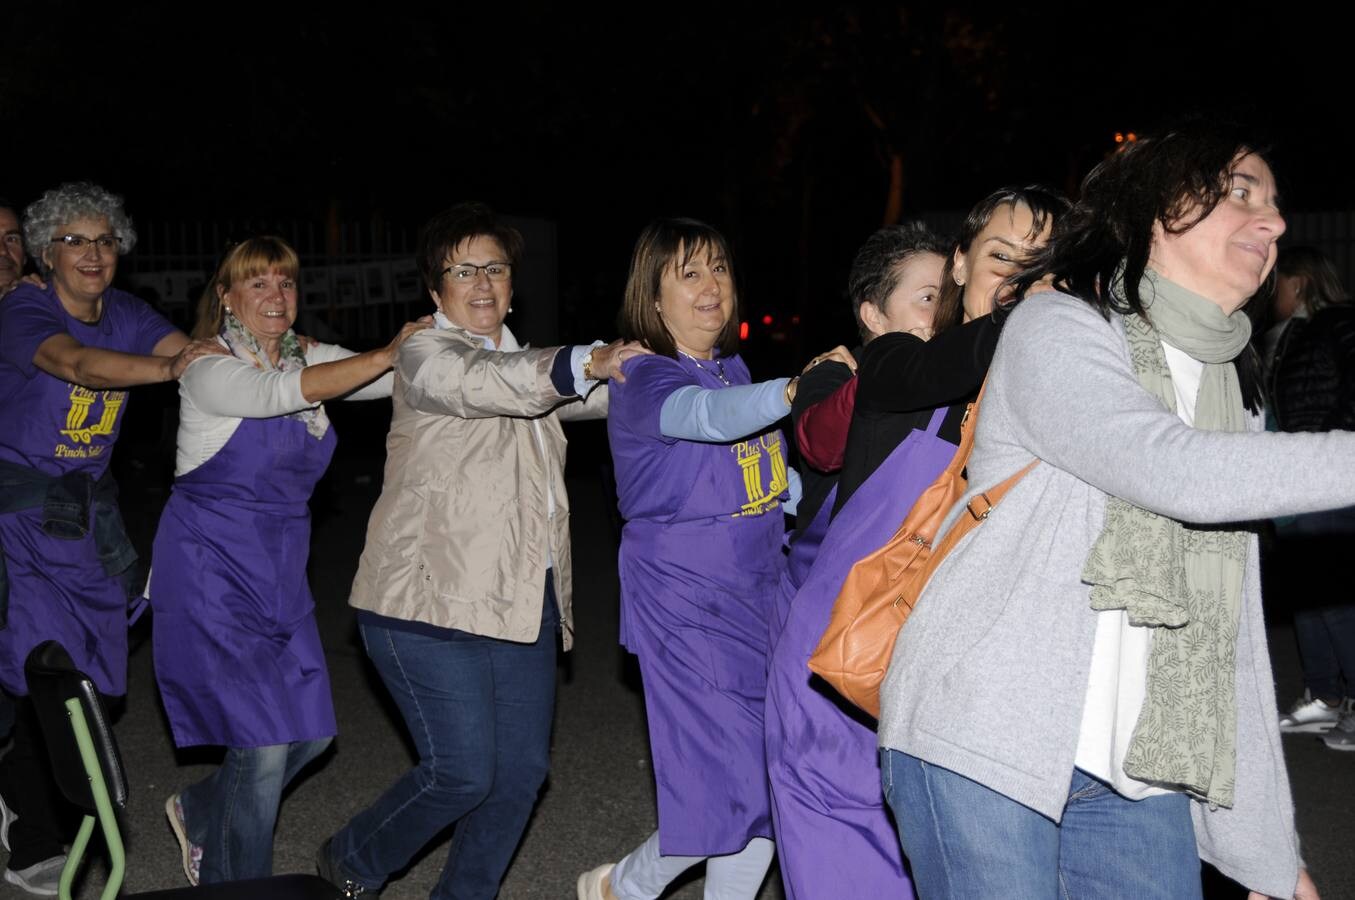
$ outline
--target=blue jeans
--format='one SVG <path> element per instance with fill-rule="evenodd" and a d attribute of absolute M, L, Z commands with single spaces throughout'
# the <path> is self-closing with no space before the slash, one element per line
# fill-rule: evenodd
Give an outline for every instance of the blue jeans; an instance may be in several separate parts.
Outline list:
<path fill-rule="evenodd" d="M 523 644 L 448 630 L 444 636 L 432 636 L 362 623 L 361 632 L 368 653 L 402 715 L 420 758 L 417 764 L 332 838 L 329 851 L 337 874 L 375 890 L 449 824 L 457 823 L 446 863 L 431 898 L 493 898 L 521 838 L 547 774 L 555 692 L 557 613 L 548 575 L 540 632 L 534 644 Z"/>
<path fill-rule="evenodd" d="M 207 778 L 183 790 L 180 795 L 188 839 L 204 848 L 199 878 L 202 884 L 266 877 L 272 874 L 273 834 L 283 790 L 306 764 L 325 750 L 332 738 L 248 748 L 227 748 L 222 765 Z"/>
<path fill-rule="evenodd" d="M 1131 897 L 1176 900 L 1201 897 L 1200 868 L 1187 796 L 1174 793 L 1132 801 L 1117 794 L 1108 785 L 1075 769 L 1060 824 L 971 780 L 896 750 L 880 751 L 883 793 L 898 823 L 902 847 L 909 860 L 915 884 L 923 900 L 1001 898 L 1016 900 Z"/>

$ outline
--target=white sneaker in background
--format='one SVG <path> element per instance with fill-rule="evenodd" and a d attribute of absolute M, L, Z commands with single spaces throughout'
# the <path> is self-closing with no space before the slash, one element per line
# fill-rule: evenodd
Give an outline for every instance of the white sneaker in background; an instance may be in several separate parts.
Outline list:
<path fill-rule="evenodd" d="M 1322 733 L 1334 727 L 1340 719 L 1345 706 L 1344 702 L 1335 706 L 1329 705 L 1323 701 L 1312 697 L 1306 689 L 1304 695 L 1297 701 L 1289 712 L 1279 718 L 1279 728 L 1282 733 Z"/>
<path fill-rule="evenodd" d="M 61 876 L 67 860 L 66 854 L 53 857 L 17 871 L 7 868 L 4 873 L 4 880 L 15 885 L 26 892 L 38 896 L 57 896 Z"/>

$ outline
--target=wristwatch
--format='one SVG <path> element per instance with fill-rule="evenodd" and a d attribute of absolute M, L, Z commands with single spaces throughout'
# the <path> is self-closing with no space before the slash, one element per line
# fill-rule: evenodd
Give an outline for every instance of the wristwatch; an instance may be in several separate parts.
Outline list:
<path fill-rule="evenodd" d="M 584 380 L 589 381 L 597 380 L 592 373 L 593 349 L 591 349 L 583 358 L 581 366 Z"/>

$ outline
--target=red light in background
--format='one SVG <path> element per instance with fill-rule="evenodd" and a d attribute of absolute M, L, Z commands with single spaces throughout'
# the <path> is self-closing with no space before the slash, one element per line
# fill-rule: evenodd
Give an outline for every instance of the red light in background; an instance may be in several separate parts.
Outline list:
<path fill-rule="evenodd" d="M 739 340 L 747 340 L 749 336 L 749 324 L 746 320 L 740 323 L 739 332 Z"/>
<path fill-rule="evenodd" d="M 791 319 L 792 326 L 793 325 L 799 326 L 800 322 L 800 315 L 794 315 Z"/>
<path fill-rule="evenodd" d="M 769 314 L 762 316 L 762 324 L 766 326 L 771 326 L 774 321 L 773 316 Z"/>

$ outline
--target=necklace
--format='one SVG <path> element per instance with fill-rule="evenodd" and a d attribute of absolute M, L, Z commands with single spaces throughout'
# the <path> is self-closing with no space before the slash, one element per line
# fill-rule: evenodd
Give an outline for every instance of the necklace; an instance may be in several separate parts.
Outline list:
<path fill-rule="evenodd" d="M 722 360 L 716 359 L 714 360 L 716 367 L 715 371 L 702 365 L 702 361 L 688 353 L 679 349 L 678 352 L 692 361 L 697 368 L 714 376 L 726 386 L 732 386 L 732 382 L 727 377 L 724 372 Z"/>

